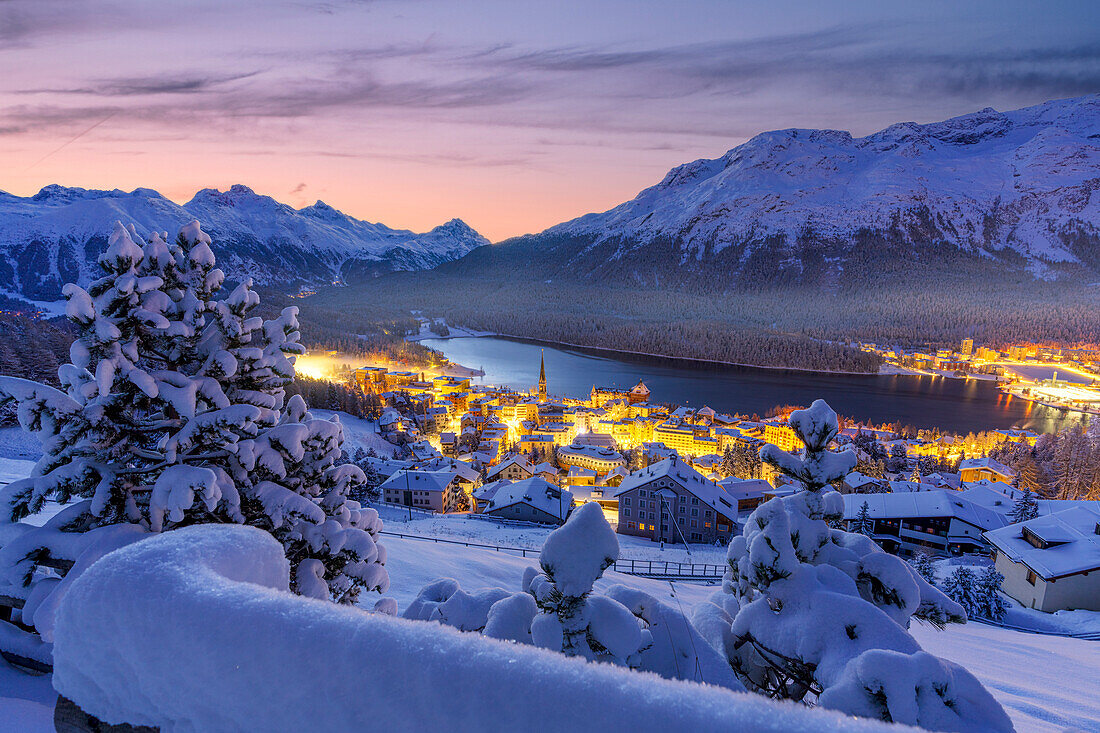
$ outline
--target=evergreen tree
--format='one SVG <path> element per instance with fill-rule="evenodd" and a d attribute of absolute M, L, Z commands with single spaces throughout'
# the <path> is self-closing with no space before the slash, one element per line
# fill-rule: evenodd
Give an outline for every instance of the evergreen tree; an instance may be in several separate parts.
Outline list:
<path fill-rule="evenodd" d="M 870 516 L 869 511 L 869 505 L 867 501 L 864 501 L 861 506 L 856 518 L 854 525 L 855 532 L 870 537 L 874 535 L 874 522 Z"/>
<path fill-rule="evenodd" d="M 976 605 L 979 616 L 998 622 L 1002 622 L 1008 610 L 1000 591 L 1005 577 L 991 565 L 986 567 L 978 576 L 976 582 Z"/>
<path fill-rule="evenodd" d="M 1041 495 L 1047 490 L 1046 482 L 1042 474 L 1042 470 L 1030 453 L 1026 451 L 1016 461 L 1010 461 L 1017 472 L 1016 487 Z"/>
<path fill-rule="evenodd" d="M 728 444 L 723 452 L 723 456 L 720 468 L 721 475 L 726 478 L 736 475 L 737 466 L 733 447 Z"/>
<path fill-rule="evenodd" d="M 38 514 L 48 500 L 72 504 L 42 527 L 28 530 L 4 550 L 0 576 L 25 586 L 44 582 L 38 567 L 70 567 L 84 552 L 103 547 L 103 538 L 127 539 L 197 523 L 237 522 L 264 529 L 283 542 L 292 571 L 292 589 L 305 595 L 353 603 L 360 591 L 386 589 L 385 550 L 375 542 L 381 525 L 376 513 L 347 498 L 363 481 L 363 473 L 354 465 L 339 465 L 343 435 L 339 422 L 313 419 L 299 395 L 286 400 L 286 388 L 294 378 L 293 356 L 300 351 L 295 308 L 288 308 L 271 321 L 255 315 L 260 300 L 247 280 L 226 294 L 206 235 L 195 221 L 184 228 L 173 245 L 155 233 L 144 247 L 136 245 L 133 232 L 118 224 L 100 261 L 104 274 L 87 289 L 65 285 L 66 311 L 77 332 L 68 363 L 58 369 L 62 390 L 15 378 L 0 378 L 0 395 L 18 404 L 21 425 L 43 438 L 44 454 L 30 477 L 0 489 L 0 505 L 8 522 Z"/>
<path fill-rule="evenodd" d="M 1038 504 L 1030 488 L 1026 488 L 1015 502 L 1013 509 L 1009 516 L 1010 522 L 1014 524 L 1032 519 L 1038 516 Z"/>
<path fill-rule="evenodd" d="M 974 573 L 969 567 L 959 566 L 944 580 L 943 590 L 946 595 L 964 608 L 969 616 L 979 615 L 977 579 Z"/>
<path fill-rule="evenodd" d="M 979 726 L 993 730 L 1012 730 L 1009 719 L 979 682 L 962 669 L 923 653 L 907 630 L 913 616 L 938 625 L 965 621 L 964 609 L 936 589 L 900 558 L 886 553 L 868 537 L 831 528 L 843 513 L 844 501 L 830 486 L 846 475 L 857 462 L 854 451 L 832 452 L 827 448 L 838 431 L 836 415 L 823 400 L 816 400 L 810 408 L 793 412 L 788 423 L 806 446 L 801 454 L 787 453 L 770 444 L 761 449 L 761 459 L 802 485 L 804 491 L 789 497 L 776 497 L 757 508 L 744 524 L 744 533 L 731 540 L 721 597 L 704 606 L 694 619 L 713 631 L 713 643 L 726 650 L 731 666 L 748 689 L 776 698 L 807 700 L 850 714 L 918 725 L 924 722 L 961 730 Z M 883 686 L 886 677 L 926 680 L 927 687 Z"/>
<path fill-rule="evenodd" d="M 915 466 L 909 477 L 909 481 L 915 483 L 919 484 L 922 479 L 920 468 L 919 465 Z"/>
<path fill-rule="evenodd" d="M 918 575 L 928 583 L 934 586 L 938 584 L 936 570 L 934 562 L 931 556 L 924 552 L 918 552 L 913 555 L 909 562 Z"/>

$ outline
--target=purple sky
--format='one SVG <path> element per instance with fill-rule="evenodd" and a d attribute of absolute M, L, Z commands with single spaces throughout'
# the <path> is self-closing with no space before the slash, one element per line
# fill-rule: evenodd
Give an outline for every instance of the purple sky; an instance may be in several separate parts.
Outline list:
<path fill-rule="evenodd" d="M 153 187 L 176 201 L 186 201 L 200 188 L 242 183 L 298 207 L 321 199 L 357 217 L 422 231 L 457 215 L 496 241 L 617 204 L 657 181 L 673 166 L 700 157 L 716 157 L 759 131 L 789 127 L 832 127 L 863 135 L 899 121 L 928 122 L 990 106 L 1007 109 L 1100 90 L 1100 2 L 1016 1 L 735 2 L 731 0 L 438 1 L 410 0 L 338 1 L 0 0 L 0 189 L 25 196 L 50 183 L 101 188 Z"/>

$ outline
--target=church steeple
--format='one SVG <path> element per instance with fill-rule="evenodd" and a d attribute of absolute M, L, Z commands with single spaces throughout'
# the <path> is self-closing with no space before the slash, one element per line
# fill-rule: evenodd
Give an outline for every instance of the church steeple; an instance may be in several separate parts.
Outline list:
<path fill-rule="evenodd" d="M 546 386 L 545 363 L 544 350 L 542 350 L 540 357 L 540 373 L 538 385 L 538 397 L 540 401 L 545 401 L 547 398 Z"/>

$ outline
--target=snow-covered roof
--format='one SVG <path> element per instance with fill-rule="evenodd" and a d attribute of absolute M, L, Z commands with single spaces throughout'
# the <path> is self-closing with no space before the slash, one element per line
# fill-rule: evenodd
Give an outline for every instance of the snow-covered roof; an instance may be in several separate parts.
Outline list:
<path fill-rule="evenodd" d="M 988 469 L 1008 477 L 1012 477 L 1017 474 L 1013 469 L 990 457 L 981 457 L 983 458 L 966 459 L 961 462 L 959 467 L 960 471 L 978 469 Z"/>
<path fill-rule="evenodd" d="M 555 475 L 559 474 L 559 468 L 548 462 L 541 462 L 533 467 L 533 472 L 536 474 L 543 474 L 543 473 Z"/>
<path fill-rule="evenodd" d="M 452 458 L 441 457 L 437 457 L 420 466 L 421 469 L 435 471 L 445 471 L 454 472 L 461 479 L 466 482 L 475 483 L 480 479 L 480 473 L 468 462 Z"/>
<path fill-rule="evenodd" d="M 484 502 L 491 502 L 498 490 L 503 486 L 513 483 L 505 479 L 484 484 L 473 492 L 474 497 L 479 501 Z"/>
<path fill-rule="evenodd" d="M 1100 521 L 1100 511 L 1080 506 L 1076 506 L 1058 512 L 984 533 L 984 537 L 998 550 L 1014 561 L 1022 563 L 1044 578 L 1048 579 L 1100 569 L 1100 534 L 1096 533 Z M 1043 548 L 1037 547 L 1024 539 L 1024 528 L 1051 546 Z"/>
<path fill-rule="evenodd" d="M 845 476 L 844 481 L 851 488 L 856 489 L 869 484 L 879 484 L 886 482 L 882 479 L 877 479 L 863 474 L 857 471 L 852 471 Z"/>
<path fill-rule="evenodd" d="M 559 488 L 539 477 L 535 476 L 526 479 L 501 485 L 496 491 L 487 512 L 496 511 L 517 504 L 526 504 L 562 520 L 567 516 L 573 502 L 573 496 L 571 492 Z"/>
<path fill-rule="evenodd" d="M 444 492 L 458 474 L 453 471 L 433 471 L 413 470 L 406 469 L 397 472 L 381 485 L 379 489 L 415 490 L 439 492 Z"/>
<path fill-rule="evenodd" d="M 487 478 L 492 478 L 507 468 L 514 465 L 531 474 L 535 473 L 535 468 L 528 459 L 521 455 L 513 455 L 508 457 L 492 468 L 487 473 Z"/>
<path fill-rule="evenodd" d="M 774 493 L 775 489 L 769 482 L 763 479 L 742 479 L 735 477 L 730 477 L 717 482 L 730 497 L 738 501 L 763 497 L 766 494 Z"/>
<path fill-rule="evenodd" d="M 962 484 L 960 477 L 957 473 L 943 472 L 935 472 L 923 477 L 923 481 L 934 485 L 940 488 L 950 488 L 958 490 Z M 982 479 L 982 481 L 988 481 L 988 479 Z"/>
<path fill-rule="evenodd" d="M 906 480 L 904 481 L 889 481 L 888 484 L 890 491 L 896 493 L 907 493 L 924 492 L 938 490 L 936 485 L 928 483 L 911 481 Z"/>
<path fill-rule="evenodd" d="M 1004 526 L 1007 520 L 1000 514 L 977 504 L 962 496 L 960 492 L 945 490 L 932 490 L 919 492 L 872 494 L 853 494 L 843 495 L 846 519 L 854 519 L 865 501 L 868 505 L 868 512 L 872 518 L 912 518 L 953 517 L 983 530 L 997 529 Z"/>
<path fill-rule="evenodd" d="M 568 446 L 563 446 L 559 448 L 559 455 L 572 455 L 607 461 L 620 461 L 625 462 L 620 453 L 610 448 L 594 445 L 578 444 L 576 442 Z"/>
<path fill-rule="evenodd" d="M 709 480 L 676 455 L 670 457 L 627 475 L 615 492 L 614 496 L 619 496 L 634 489 L 661 478 L 670 478 L 716 511 L 728 517 L 736 517 L 737 502 L 729 496 L 721 485 Z"/>

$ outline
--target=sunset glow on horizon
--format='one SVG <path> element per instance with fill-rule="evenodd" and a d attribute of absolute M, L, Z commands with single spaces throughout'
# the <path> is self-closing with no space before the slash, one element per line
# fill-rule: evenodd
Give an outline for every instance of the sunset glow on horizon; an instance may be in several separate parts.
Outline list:
<path fill-rule="evenodd" d="M 827 127 L 865 135 L 899 120 L 930 121 L 988 106 L 1007 109 L 1100 90 L 1100 49 L 1095 42 L 1100 6 L 1089 2 L 929 4 L 855 2 L 833 7 L 816 3 L 630 2 L 530 4 L 500 0 L 475 3 L 399 0 L 368 2 L 213 2 L 161 3 L 4 0 L 0 13 L 0 190 L 26 197 L 48 184 L 113 189 L 152 188 L 182 204 L 200 189 L 241 184 L 299 208 L 321 200 L 355 217 L 422 232 L 457 216 L 496 242 L 616 205 L 660 180 L 669 168 L 700 157 L 717 157 L 760 131 L 790 127 Z M 871 6 L 879 12 L 875 25 L 860 20 Z"/>

